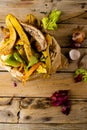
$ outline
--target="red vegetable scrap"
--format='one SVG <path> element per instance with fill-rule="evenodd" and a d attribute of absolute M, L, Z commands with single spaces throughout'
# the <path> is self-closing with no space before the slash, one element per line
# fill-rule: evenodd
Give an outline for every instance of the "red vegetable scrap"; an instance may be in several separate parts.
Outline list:
<path fill-rule="evenodd" d="M 54 106 L 61 106 L 62 107 L 62 111 L 61 109 L 62 113 L 63 113 L 67 115 L 69 114 L 71 108 L 71 104 L 68 98 L 69 97 L 68 94 L 69 90 L 60 90 L 58 91 L 57 91 L 54 93 L 53 94 L 51 97 L 51 105 Z"/>
<path fill-rule="evenodd" d="M 14 88 L 15 87 L 17 87 L 17 82 L 15 80 L 13 83 Z"/>
<path fill-rule="evenodd" d="M 75 73 L 74 74 L 74 78 L 76 82 L 78 82 L 82 81 L 87 82 L 87 70 L 83 69 L 79 68 L 81 69 L 76 69 Z"/>
<path fill-rule="evenodd" d="M 82 73 L 81 75 L 80 73 L 78 76 L 74 78 L 76 82 L 78 82 L 82 81 L 83 77 Z"/>
<path fill-rule="evenodd" d="M 69 113 L 71 108 L 71 104 L 69 100 L 65 100 L 67 101 L 62 105 L 62 113 L 66 114 L 67 116 Z"/>

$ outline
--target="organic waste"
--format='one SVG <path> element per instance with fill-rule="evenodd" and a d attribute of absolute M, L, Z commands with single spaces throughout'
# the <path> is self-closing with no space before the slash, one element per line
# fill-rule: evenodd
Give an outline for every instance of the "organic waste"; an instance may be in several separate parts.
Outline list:
<path fill-rule="evenodd" d="M 50 30 L 55 30 L 57 28 L 58 24 L 57 25 L 60 15 L 61 15 L 61 11 L 59 10 L 60 11 L 53 9 L 55 10 L 52 10 L 48 16 L 49 17 L 44 17 L 42 20 L 42 24 L 45 29 Z"/>
<path fill-rule="evenodd" d="M 3 27 L 2 26 L 2 31 L 4 34 L 4 38 L 0 43 L 0 66 L 4 67 L 7 70 L 15 77 L 23 82 L 24 82 L 29 79 L 34 75 L 44 74 L 45 75 L 49 75 L 56 72 L 58 69 L 67 64 L 67 63 L 65 64 L 66 60 L 66 57 L 61 54 L 61 49 L 54 37 L 47 33 L 48 32 L 43 31 L 42 22 L 33 15 L 31 14 L 27 15 L 26 22 L 20 22 L 14 15 L 10 14 L 9 13 L 6 17 L 6 24 L 7 28 Z M 54 16 L 55 12 L 54 9 L 50 17 L 50 18 Z M 57 21 L 57 15 L 55 19 L 54 17 L 54 21 Z M 56 14 L 59 14 L 59 12 L 56 12 Z M 65 63 L 64 61 L 65 59 Z M 63 63 L 61 62 L 63 61 Z M 63 57 L 63 60 L 62 59 Z"/>
<path fill-rule="evenodd" d="M 69 90 L 61 90 L 57 91 L 54 93 L 53 94 L 51 97 L 51 105 L 53 106 L 57 106 L 55 107 L 59 106 L 63 107 L 62 108 L 61 112 L 62 110 L 62 114 L 63 113 L 67 115 L 70 113 L 71 105 L 69 98 L 69 94 L 68 96 L 69 92 Z"/>
<path fill-rule="evenodd" d="M 71 49 L 69 52 L 69 56 L 71 60 L 78 60 L 80 58 L 80 54 L 81 55 L 79 50 L 75 49 Z"/>
<path fill-rule="evenodd" d="M 81 47 L 83 42 L 85 38 L 85 32 L 83 30 L 77 29 L 72 35 L 73 47 L 77 47 L 75 48 Z"/>
<path fill-rule="evenodd" d="M 84 69 L 83 69 L 79 68 L 81 69 L 76 69 L 75 73 L 74 74 L 74 78 L 76 82 L 78 82 L 82 81 L 87 82 L 87 71 Z"/>

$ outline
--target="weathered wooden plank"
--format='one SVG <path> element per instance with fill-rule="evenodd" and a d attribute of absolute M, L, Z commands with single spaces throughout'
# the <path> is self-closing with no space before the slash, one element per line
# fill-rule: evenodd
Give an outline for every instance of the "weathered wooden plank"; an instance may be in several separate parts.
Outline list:
<path fill-rule="evenodd" d="M 72 48 L 62 48 L 61 50 L 63 54 L 67 57 L 69 64 L 68 68 L 66 69 L 61 69 L 61 71 L 69 72 L 73 72 L 80 67 L 80 62 L 83 57 L 87 54 L 87 48 L 83 49 L 85 48 L 80 48 L 76 49 L 79 50 L 80 54 L 80 58 L 79 59 L 74 61 L 70 59 L 69 53 Z"/>
<path fill-rule="evenodd" d="M 52 107 L 50 104 L 50 103 L 49 99 L 40 99 L 42 98 L 36 99 L 32 99 L 26 98 L 28 99 L 24 99 L 21 101 L 21 105 L 20 107 L 21 109 L 20 114 L 19 123 L 86 123 L 87 121 L 87 100 L 83 102 L 84 101 L 75 101 L 77 102 L 73 101 L 72 104 L 72 108 L 69 115 L 67 116 L 61 113 L 61 107 Z"/>
<path fill-rule="evenodd" d="M 18 118 L 17 114 L 19 111 L 19 103 L 18 99 L 14 99 L 14 101 L 12 97 L 10 98 L 0 98 L 0 122 L 6 122 L 13 123 L 17 123 L 18 122 Z"/>
<path fill-rule="evenodd" d="M 0 21 L 2 21 L 6 18 L 5 17 L 8 13 L 12 13 L 18 17 L 21 17 L 19 18 L 24 19 L 26 15 L 26 14 L 30 13 L 34 13 L 37 17 L 41 18 L 46 15 L 48 15 L 51 10 L 55 8 L 61 10 L 63 14 L 61 18 L 61 20 L 67 19 L 66 18 L 66 17 L 70 18 L 77 15 L 78 17 L 79 13 L 83 14 L 82 13 L 87 10 L 87 2 L 86 0 L 82 1 L 81 0 L 77 1 L 71 0 L 73 1 L 65 0 L 66 1 L 62 0 L 61 1 L 53 0 L 54 1 L 47 0 L 43 0 L 42 2 L 39 0 L 38 1 L 32 0 L 22 1 L 18 0 L 14 1 L 10 0 L 7 2 L 8 1 L 3 1 L 1 0 L 0 3 L 0 12 L 1 18 L 0 16 Z M 71 22 L 74 23 L 80 23 L 81 25 L 81 22 L 79 21 L 82 21 L 84 25 L 86 22 L 87 15 L 84 17 L 82 14 L 80 18 L 80 20 L 76 20 Z M 3 9 L 4 7 L 4 11 Z"/>
<path fill-rule="evenodd" d="M 0 95 L 3 96 L 14 96 L 31 97 L 47 97 L 51 96 L 52 93 L 58 90 L 62 90 L 66 89 L 67 91 L 67 89 L 71 91 L 72 95 L 72 97 L 79 98 L 86 98 L 87 96 L 87 83 L 83 82 L 75 83 L 74 79 L 73 78 L 73 74 L 71 73 L 58 73 L 53 75 L 49 78 L 45 79 L 39 78 L 40 79 L 34 78 L 30 81 L 26 82 L 26 83 L 25 87 L 23 86 L 21 82 L 15 81 L 16 80 L 12 78 L 8 72 L 0 72 Z M 17 87 L 14 87 L 14 82 L 18 83 L 17 84 Z"/>
<path fill-rule="evenodd" d="M 72 35 L 75 29 L 78 28 L 78 25 L 79 24 L 59 24 L 58 29 L 54 31 L 49 31 L 49 33 L 55 37 L 61 47 L 71 47 L 72 45 Z M 82 27 L 85 32 L 86 36 L 86 37 L 82 46 L 85 47 L 87 47 L 87 25 L 81 25 L 79 26 L 81 29 Z"/>
<path fill-rule="evenodd" d="M 87 128 L 87 124 L 35 124 L 31 123 L 33 124 L 6 124 L 2 125 L 4 124 L 0 124 L 0 130 L 67 130 L 65 129 L 70 130 L 86 130 Z"/>
<path fill-rule="evenodd" d="M 83 100 L 71 100 L 71 110 L 69 115 L 67 116 L 62 113 L 61 112 L 61 107 L 55 107 L 51 106 L 49 98 L 15 98 L 9 97 L 11 98 L 0 98 L 0 118 L 0 122 L 7 123 L 24 123 L 22 124 L 29 123 L 61 123 L 69 123 L 73 124 L 80 123 L 86 123 L 87 121 L 87 99 Z"/>
<path fill-rule="evenodd" d="M 0 130 L 7 130 L 5 129 L 12 130 L 67 130 L 65 129 L 70 130 L 86 130 L 87 128 L 87 124 L 35 124 L 31 123 L 33 124 L 3 124 L 5 125 L 1 124 L 0 125 Z"/>
<path fill-rule="evenodd" d="M 13 1 L 11 0 L 5 1 L 7 0 L 2 0 L 0 1 L 1 5 L 0 5 L 2 8 L 2 5 L 6 7 L 9 7 L 7 6 L 11 7 L 15 7 L 15 8 L 19 7 L 19 9 L 21 7 L 22 8 L 26 6 L 26 7 L 31 6 L 35 5 L 34 6 L 34 8 L 36 3 L 36 7 L 39 7 L 40 9 L 39 5 L 44 5 L 42 6 L 46 8 L 45 9 L 49 7 L 51 8 L 54 7 L 56 8 L 57 6 L 60 10 L 60 8 L 64 10 L 68 10 L 72 11 L 71 8 L 72 5 L 73 9 L 78 10 L 82 10 L 80 9 L 84 10 L 82 9 L 86 10 L 87 8 L 86 9 L 87 5 L 87 1 L 85 0 L 81 1 L 81 0 L 76 1 L 72 0 L 71 1 L 67 0 L 60 0 L 62 1 L 58 0 L 43 0 L 42 2 L 39 0 L 38 1 L 32 0 L 17 0 Z M 60 6 L 61 4 L 61 8 Z M 84 8 L 83 6 L 84 4 Z M 20 4 L 20 7 L 19 6 Z"/>
<path fill-rule="evenodd" d="M 75 24 L 76 23 L 80 25 L 81 25 L 83 22 L 85 26 L 86 25 L 87 13 L 87 11 L 82 11 L 84 12 L 80 11 L 82 12 L 78 11 L 80 12 L 77 11 L 75 12 L 71 12 L 67 13 L 65 12 L 61 15 L 60 20 L 59 24 L 60 23 L 64 23 L 68 24 L 66 23 L 71 24 Z M 79 23 L 78 21 L 79 19 Z"/>
<path fill-rule="evenodd" d="M 5 95 L 5 98 L 0 98 L 0 122 L 1 122 L 5 123 L 0 125 L 0 129 L 2 130 L 6 129 L 13 130 L 32 130 L 30 129 L 37 130 L 66 130 L 64 129 L 71 130 L 86 130 L 87 128 L 87 83 L 79 82 L 80 83 L 75 83 L 73 77 L 73 73 L 68 73 L 68 71 L 74 71 L 78 66 L 77 67 L 77 62 L 74 62 L 70 61 L 70 65 L 68 69 L 69 70 L 64 70 L 62 71 L 67 71 L 67 73 L 61 73 L 61 72 L 54 75 L 52 75 L 52 77 L 48 79 L 34 79 L 26 83 L 25 87 L 23 87 L 22 83 L 12 78 L 9 73 L 5 72 L 0 72 L 0 96 L 4 97 Z M 33 0 L 14 0 L 16 1 L 8 0 L 0 0 L 0 25 L 5 23 L 5 18 L 8 13 L 12 13 L 17 17 L 23 21 L 28 13 L 32 13 L 36 15 L 40 20 L 43 16 L 47 16 L 52 9 L 56 8 L 62 11 L 62 14 L 60 18 L 58 29 L 53 32 L 50 32 L 57 40 L 61 47 L 70 47 L 71 45 L 71 36 L 74 29 L 78 27 L 78 26 L 83 27 L 86 32 L 86 37 L 87 35 L 87 1 L 85 0 L 77 0 L 79 1 L 71 0 L 42 0 L 44 1 L 38 0 L 39 1 Z M 58 90 L 70 89 L 70 98 L 74 98 L 76 99 L 80 98 L 82 100 L 75 100 L 77 101 L 72 100 L 72 108 L 70 113 L 68 117 L 64 115 L 60 112 L 60 107 L 55 108 L 55 107 L 50 106 L 50 102 L 48 98 L 35 98 L 38 97 L 49 97 L 53 94 L 52 93 Z M 6 98 L 6 96 L 10 96 L 29 97 L 34 97 L 32 98 Z M 66 56 L 71 48 L 68 49 L 62 48 L 62 51 Z M 84 42 L 83 47 L 87 47 L 87 36 Z M 80 49 L 81 53 L 82 56 L 83 54 L 85 49 Z M 18 122 L 22 123 L 24 124 L 5 124 L 6 123 L 20 123 Z M 14 82 L 17 83 L 17 87 L 14 87 Z M 0 41 L 1 39 L 1 33 L 0 35 Z M 44 124 L 39 124 L 42 123 Z"/>

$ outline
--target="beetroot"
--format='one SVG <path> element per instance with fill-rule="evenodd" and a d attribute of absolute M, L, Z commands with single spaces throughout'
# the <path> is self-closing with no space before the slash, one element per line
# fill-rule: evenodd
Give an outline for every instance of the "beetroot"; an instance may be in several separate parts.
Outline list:
<path fill-rule="evenodd" d="M 68 100 L 63 104 L 62 109 L 62 113 L 66 114 L 67 115 L 70 113 L 71 105 L 70 101 Z"/>
<path fill-rule="evenodd" d="M 70 101 L 68 99 L 68 94 L 69 90 L 61 90 L 57 91 L 54 93 L 53 94 L 51 97 L 51 105 L 54 106 L 61 106 L 62 108 L 62 113 L 66 114 L 67 116 L 69 114 L 71 106 Z"/>
<path fill-rule="evenodd" d="M 87 70 L 83 69 L 79 68 L 81 69 L 76 69 L 75 73 L 74 74 L 74 78 L 76 82 L 78 82 L 82 81 L 87 82 Z"/>
<path fill-rule="evenodd" d="M 76 78 L 75 76 L 75 81 L 78 82 L 82 81 L 83 77 L 82 73 L 81 75 L 80 73 L 79 76 L 78 74 Z"/>

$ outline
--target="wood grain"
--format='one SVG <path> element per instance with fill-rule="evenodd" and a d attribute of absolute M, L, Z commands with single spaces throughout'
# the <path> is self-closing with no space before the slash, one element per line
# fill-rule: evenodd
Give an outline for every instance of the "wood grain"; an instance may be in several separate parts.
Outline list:
<path fill-rule="evenodd" d="M 55 107 L 51 106 L 50 102 L 50 98 L 25 98 L 21 97 L 23 98 L 4 98 L 6 99 L 1 98 L 0 101 L 2 102 L 0 106 L 0 124 L 1 122 L 6 123 L 24 123 L 22 124 L 29 123 L 61 123 L 65 124 L 68 123 L 74 124 L 82 123 L 86 123 L 87 121 L 87 99 L 83 100 L 72 100 L 70 97 L 71 103 L 71 110 L 69 115 L 67 116 L 62 113 L 61 112 L 61 107 Z"/>
<path fill-rule="evenodd" d="M 1 72 L 0 75 L 1 75 L 0 78 L 0 95 L 3 96 L 14 96 L 25 97 L 23 96 L 28 97 L 47 97 L 51 96 L 52 93 L 58 90 L 70 90 L 72 94 L 71 96 L 77 98 L 86 98 L 87 94 L 87 83 L 83 82 L 75 83 L 74 79 L 73 78 L 73 74 L 71 73 L 58 73 L 51 76 L 50 78 L 46 79 L 41 78 L 37 79 L 36 77 L 36 79 L 32 79 L 31 81 L 26 82 L 26 84 L 24 87 L 22 83 L 17 81 L 11 77 L 9 73 L 5 72 Z M 14 87 L 14 82 L 18 83 L 17 84 L 17 87 Z M 3 79 L 5 79 L 5 83 L 4 81 Z"/>
<path fill-rule="evenodd" d="M 55 0 L 51 1 L 52 0 L 43 0 L 42 2 L 39 0 L 38 1 L 34 0 L 30 0 L 24 1 L 19 0 L 11 1 L 13 0 L 8 0 L 8 2 L 5 0 L 1 0 L 0 3 L 0 12 L 1 18 L 0 16 L 0 21 L 4 21 L 5 18 L 8 13 L 12 13 L 21 19 L 24 19 L 26 15 L 30 13 L 34 13 L 37 17 L 41 18 L 46 15 L 48 15 L 51 10 L 53 9 L 57 9 L 61 10 L 63 15 L 62 14 L 61 20 L 63 20 L 67 18 L 75 17 L 81 14 L 85 14 L 83 12 L 87 11 L 87 2 L 86 0 L 82 1 L 81 0 L 77 1 L 71 0 L 63 0 L 59 1 Z M 82 16 L 81 15 L 80 20 L 71 21 L 75 23 L 80 23 L 81 25 L 81 21 L 82 22 L 86 24 L 86 19 L 87 17 Z M 4 11 L 3 9 L 4 7 Z"/>
<path fill-rule="evenodd" d="M 82 25 L 74 24 L 59 24 L 58 27 L 58 29 L 54 31 L 49 31 L 49 33 L 55 37 L 58 43 L 61 47 L 67 47 L 67 48 L 72 46 L 72 42 L 73 44 L 72 39 L 72 35 L 75 29 L 79 28 L 77 27 L 83 28 L 83 30 L 86 34 L 85 40 L 84 41 L 82 45 L 82 47 L 87 47 L 87 25 L 80 24 Z"/>
<path fill-rule="evenodd" d="M 85 123 L 87 120 L 86 114 L 87 110 L 87 100 L 81 101 L 82 100 L 76 101 L 72 101 L 72 108 L 69 115 L 68 114 L 68 119 L 67 117 L 67 116 L 66 116 L 61 113 L 61 109 L 60 107 L 56 107 L 56 108 L 51 106 L 50 104 L 50 100 L 47 98 L 25 98 L 21 99 L 21 98 L 19 99 L 13 98 L 13 100 L 7 104 L 7 103 L 1 106 L 0 107 L 0 118 L 1 116 L 0 122 L 5 122 L 12 123 L 12 122 L 16 123 L 20 122 L 18 123 L 68 123 L 66 122 L 71 123 Z M 17 106 L 15 105 L 18 104 Z M 18 114 L 19 111 L 19 116 Z M 38 115 L 39 112 L 39 117 Z M 14 114 L 15 112 L 15 116 Z M 7 99 L 8 101 L 8 98 Z M 78 116 L 75 116 L 76 115 Z M 15 118 L 12 118 L 13 117 Z M 58 118 L 59 117 L 61 118 Z"/>
<path fill-rule="evenodd" d="M 6 129 L 11 130 L 67 130 L 65 129 L 70 130 L 86 130 L 87 128 L 87 124 L 40 124 L 42 123 L 38 124 L 32 124 L 34 123 L 30 124 L 6 124 L 2 125 L 4 124 L 0 124 L 0 130 L 8 130 Z"/>
<path fill-rule="evenodd" d="M 37 98 L 35 99 L 25 99 L 21 101 L 21 109 L 20 114 L 19 123 L 86 123 L 87 121 L 87 113 L 86 115 L 87 109 L 87 100 L 83 101 L 72 101 L 72 107 L 69 115 L 67 116 L 61 113 L 61 107 L 53 107 L 50 105 L 50 101 L 51 100 L 42 98 L 37 99 Z"/>
<path fill-rule="evenodd" d="M 13 123 L 11 122 L 17 123 L 18 119 L 17 114 L 19 111 L 19 103 L 17 99 L 12 100 L 14 99 L 12 98 L 0 98 L 0 122 L 6 122 Z"/>
<path fill-rule="evenodd" d="M 33 80 L 27 81 L 25 86 L 20 82 L 16 79 L 12 78 L 10 74 L 2 69 L 2 71 L 0 68 L 0 130 L 67 130 L 86 130 L 87 128 L 87 83 L 83 82 L 75 83 L 73 76 L 74 72 L 78 67 L 78 62 L 80 61 L 71 61 L 69 58 L 69 52 L 71 48 L 72 39 L 72 34 L 75 29 L 79 27 L 83 28 L 86 34 L 86 37 L 81 48 L 78 49 L 81 53 L 81 58 L 86 52 L 87 54 L 87 0 L 77 0 L 79 1 L 73 0 L 42 0 L 44 1 L 38 0 L 0 0 L 0 26 L 5 25 L 5 18 L 8 13 L 12 13 L 13 14 L 20 20 L 25 21 L 26 17 L 26 15 L 31 13 L 38 17 L 40 19 L 41 19 L 49 14 L 52 9 L 57 9 L 62 11 L 62 14 L 58 23 L 58 27 L 59 28 L 54 31 L 49 31 L 49 33 L 53 35 L 56 39 L 61 47 L 62 53 L 67 56 L 68 59 L 70 64 L 68 68 L 67 69 L 63 69 L 59 71 L 58 72 L 47 79 L 39 78 L 41 79 L 33 78 Z M 52 107 L 50 103 L 50 97 L 54 92 L 60 90 L 70 90 L 69 93 L 71 104 L 71 110 L 69 115 L 67 116 L 61 113 L 61 107 Z M 2 35 L 0 31 L 0 42 L 2 39 Z M 14 83 L 18 84 L 15 88 Z"/>

